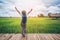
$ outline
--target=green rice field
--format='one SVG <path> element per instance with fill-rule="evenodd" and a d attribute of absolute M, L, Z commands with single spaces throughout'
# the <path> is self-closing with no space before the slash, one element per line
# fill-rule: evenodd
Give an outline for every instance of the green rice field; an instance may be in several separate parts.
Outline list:
<path fill-rule="evenodd" d="M 60 33 L 60 18 L 58 19 L 45 18 L 28 18 L 26 26 L 26 32 L 29 33 Z M 0 33 L 21 33 L 21 18 L 6 18 L 8 17 L 4 18 L 0 17 Z"/>

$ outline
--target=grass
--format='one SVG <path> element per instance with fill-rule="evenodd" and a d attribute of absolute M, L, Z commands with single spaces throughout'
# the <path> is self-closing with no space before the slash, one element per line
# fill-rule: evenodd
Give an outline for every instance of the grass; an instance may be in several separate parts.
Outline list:
<path fill-rule="evenodd" d="M 60 33 L 60 19 L 53 20 L 50 18 L 28 18 L 26 28 L 27 33 Z M 21 27 L 20 22 L 21 24 L 21 18 L 0 18 L 0 33 L 21 33 Z"/>

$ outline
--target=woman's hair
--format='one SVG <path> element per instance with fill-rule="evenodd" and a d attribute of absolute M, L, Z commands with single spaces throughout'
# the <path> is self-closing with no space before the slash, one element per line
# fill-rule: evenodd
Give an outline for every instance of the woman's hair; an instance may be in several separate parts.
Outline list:
<path fill-rule="evenodd" d="M 24 10 L 22 10 L 22 14 L 25 15 L 26 15 L 26 11 Z"/>

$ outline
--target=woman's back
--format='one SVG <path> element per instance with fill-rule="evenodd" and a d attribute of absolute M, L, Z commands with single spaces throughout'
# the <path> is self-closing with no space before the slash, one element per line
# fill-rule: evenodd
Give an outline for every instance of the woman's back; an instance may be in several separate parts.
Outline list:
<path fill-rule="evenodd" d="M 22 23 L 26 23 L 27 19 L 27 15 L 22 15 Z"/>

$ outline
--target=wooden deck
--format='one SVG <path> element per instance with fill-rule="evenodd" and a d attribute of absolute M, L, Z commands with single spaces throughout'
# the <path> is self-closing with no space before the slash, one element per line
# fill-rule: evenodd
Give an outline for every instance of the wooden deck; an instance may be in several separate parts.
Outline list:
<path fill-rule="evenodd" d="M 60 34 L 27 34 L 25 38 L 23 38 L 21 34 L 0 34 L 0 40 L 60 40 Z"/>

